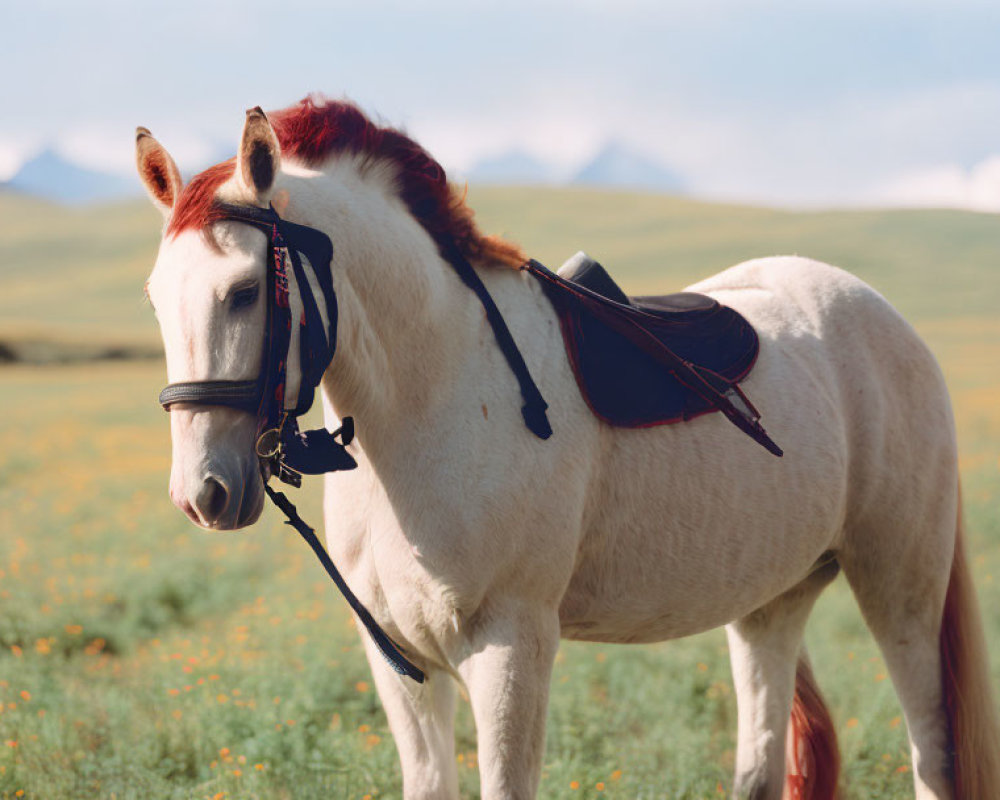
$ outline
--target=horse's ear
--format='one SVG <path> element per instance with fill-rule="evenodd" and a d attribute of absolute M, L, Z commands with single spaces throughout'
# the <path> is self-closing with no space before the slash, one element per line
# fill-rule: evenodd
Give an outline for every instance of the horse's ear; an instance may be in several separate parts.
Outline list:
<path fill-rule="evenodd" d="M 174 161 L 165 149 L 151 134 L 149 130 L 139 126 L 136 131 L 136 163 L 141 180 L 156 205 L 166 214 L 171 211 L 182 189 L 182 180 Z"/>
<path fill-rule="evenodd" d="M 280 164 L 280 147 L 277 137 L 261 107 L 248 110 L 237 157 L 236 178 L 261 206 L 266 203 Z"/>

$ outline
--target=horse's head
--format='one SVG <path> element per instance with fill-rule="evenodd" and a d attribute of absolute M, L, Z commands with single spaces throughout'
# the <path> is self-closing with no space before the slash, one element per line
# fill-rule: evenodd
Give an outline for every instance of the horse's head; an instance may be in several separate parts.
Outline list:
<path fill-rule="evenodd" d="M 223 177 L 211 186 L 196 186 L 197 179 L 185 189 L 173 159 L 144 127 L 137 130 L 137 167 L 142 180 L 167 222 L 156 261 L 146 289 L 160 325 L 170 382 L 255 380 L 260 375 L 266 318 L 265 285 L 266 236 L 254 227 L 225 220 L 208 226 L 179 224 L 178 215 L 206 198 L 192 196 L 199 191 L 211 193 L 207 199 L 265 207 L 271 199 L 280 162 L 279 143 L 263 112 L 256 108 L 248 113 L 236 162 L 215 168 Z M 261 513 L 264 492 L 255 449 L 258 421 L 252 411 L 181 401 L 170 407 L 173 458 L 170 485 L 171 500 L 196 524 L 213 529 L 234 529 L 254 523 Z"/>

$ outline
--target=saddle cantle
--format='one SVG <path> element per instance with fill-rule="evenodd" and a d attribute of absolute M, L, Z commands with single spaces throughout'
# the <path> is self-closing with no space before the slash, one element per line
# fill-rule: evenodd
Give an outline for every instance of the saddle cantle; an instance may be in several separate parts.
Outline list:
<path fill-rule="evenodd" d="M 567 353 L 582 395 L 594 414 L 608 424 L 621 427 L 647 427 L 689 420 L 714 411 L 722 411 L 733 423 L 777 456 L 783 454 L 758 423 L 759 415 L 737 385 L 751 370 L 757 358 L 759 343 L 755 330 L 739 313 L 707 296 L 686 292 L 662 296 L 628 297 L 599 263 L 580 251 L 554 274 L 535 260 L 524 267 L 537 278 L 559 316 Z"/>

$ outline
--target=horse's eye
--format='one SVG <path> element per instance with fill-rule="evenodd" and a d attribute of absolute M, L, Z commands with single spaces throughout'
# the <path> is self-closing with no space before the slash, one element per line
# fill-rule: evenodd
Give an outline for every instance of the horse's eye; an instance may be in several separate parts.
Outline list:
<path fill-rule="evenodd" d="M 251 286 L 237 290 L 232 294 L 231 303 L 232 310 L 236 310 L 254 305 L 258 296 L 258 286 L 255 284 Z"/>

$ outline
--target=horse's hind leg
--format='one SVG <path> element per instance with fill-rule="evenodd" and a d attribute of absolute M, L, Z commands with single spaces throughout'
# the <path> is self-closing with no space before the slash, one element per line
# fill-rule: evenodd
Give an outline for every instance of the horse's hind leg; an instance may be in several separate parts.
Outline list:
<path fill-rule="evenodd" d="M 802 652 L 802 639 L 807 618 L 819 593 L 837 575 L 837 564 L 831 561 L 817 569 L 797 586 L 746 617 L 728 625 L 727 630 L 738 710 L 738 738 L 734 797 L 744 800 L 780 800 L 784 791 L 786 771 L 785 760 L 786 733 L 796 687 L 796 666 Z"/>
<path fill-rule="evenodd" d="M 882 524 L 866 526 L 864 530 L 852 531 L 839 558 L 867 624 L 881 649 L 905 716 L 910 743 L 917 800 L 942 800 L 952 797 L 947 713 L 943 697 L 939 637 L 955 537 L 956 504 L 950 498 L 936 509 L 919 508 L 920 516 L 881 520 Z"/>

